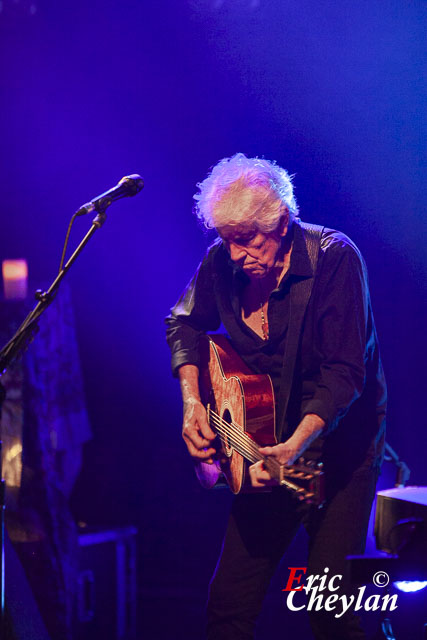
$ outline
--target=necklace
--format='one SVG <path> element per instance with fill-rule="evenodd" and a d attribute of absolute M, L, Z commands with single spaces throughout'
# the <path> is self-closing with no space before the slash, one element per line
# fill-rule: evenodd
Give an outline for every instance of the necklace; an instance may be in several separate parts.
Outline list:
<path fill-rule="evenodd" d="M 261 322 L 261 327 L 263 338 L 265 341 L 269 339 L 269 333 L 268 318 L 266 318 L 266 314 L 264 312 L 264 305 L 267 313 L 268 298 L 267 302 L 263 302 L 264 298 L 261 282 L 258 282 L 259 288 L 258 290 L 260 302 Z"/>
<path fill-rule="evenodd" d="M 264 341 L 269 339 L 269 329 L 268 322 L 265 317 L 264 310 L 264 303 L 261 302 L 260 306 L 261 314 L 261 320 L 262 322 L 261 327 Z"/>
<path fill-rule="evenodd" d="M 262 322 L 261 327 L 263 338 L 266 342 L 269 338 L 269 327 L 268 320 L 264 311 L 264 306 L 267 307 L 268 299 L 266 303 L 263 302 L 263 293 L 262 288 L 260 282 L 259 289 L 260 302 L 261 322 Z M 288 251 L 284 258 L 283 265 L 284 266 L 280 265 L 280 274 L 277 275 L 275 281 L 273 288 L 276 288 L 280 282 L 281 279 L 287 271 L 290 264 L 291 250 Z"/>

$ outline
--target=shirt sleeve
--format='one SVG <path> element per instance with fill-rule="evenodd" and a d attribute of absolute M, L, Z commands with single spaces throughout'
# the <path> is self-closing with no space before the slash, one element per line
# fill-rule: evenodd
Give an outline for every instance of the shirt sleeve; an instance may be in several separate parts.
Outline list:
<path fill-rule="evenodd" d="M 172 360 L 172 372 L 175 377 L 180 366 L 187 364 L 192 364 L 199 366 L 199 337 L 208 331 L 216 331 L 220 325 L 220 319 L 217 307 L 214 288 L 215 276 L 213 266 L 213 262 L 215 250 L 211 249 L 199 266 L 195 274 L 165 320 L 167 326 L 166 333 L 167 341 L 171 350 Z"/>
<path fill-rule="evenodd" d="M 326 423 L 326 433 L 334 429 L 356 399 L 360 397 L 364 388 L 366 376 L 366 364 L 370 347 L 374 340 L 374 332 L 368 286 L 366 267 L 358 248 L 347 238 L 341 234 L 339 238 L 331 241 L 324 252 L 315 298 L 313 302 L 316 306 L 314 334 L 316 351 L 320 360 L 319 374 L 312 397 L 303 403 L 303 415 L 311 413 L 319 415 Z"/>

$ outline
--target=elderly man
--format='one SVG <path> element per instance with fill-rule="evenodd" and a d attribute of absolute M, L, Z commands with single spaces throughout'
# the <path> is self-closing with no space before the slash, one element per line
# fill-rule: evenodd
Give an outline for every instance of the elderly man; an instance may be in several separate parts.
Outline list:
<path fill-rule="evenodd" d="M 217 331 L 222 324 L 235 351 L 255 374 L 270 374 L 275 394 L 278 443 L 261 449 L 261 454 L 282 464 L 291 464 L 303 453 L 306 458 L 324 462 L 326 502 L 322 510 L 297 500 L 286 488 L 277 487 L 262 461 L 250 466 L 252 485 L 270 491 L 240 493 L 235 497 L 218 566 L 209 589 L 207 637 L 212 640 L 253 638 L 256 621 L 271 575 L 302 522 L 309 535 L 307 575 L 339 575 L 340 593 L 352 591 L 345 560 L 348 554 L 363 553 L 369 517 L 384 441 L 386 391 L 369 295 L 366 268 L 357 247 L 343 233 L 301 223 L 288 173 L 273 162 L 238 154 L 220 162 L 198 187 L 196 212 L 207 228 L 215 228 L 218 236 L 166 321 L 174 375 L 179 376 L 184 404 L 183 436 L 191 456 L 197 461 L 213 463 L 218 454 L 199 391 L 199 339 L 203 333 Z M 309 613 L 316 640 L 340 640 L 366 638 L 353 610 L 339 617 L 323 608 Z"/>

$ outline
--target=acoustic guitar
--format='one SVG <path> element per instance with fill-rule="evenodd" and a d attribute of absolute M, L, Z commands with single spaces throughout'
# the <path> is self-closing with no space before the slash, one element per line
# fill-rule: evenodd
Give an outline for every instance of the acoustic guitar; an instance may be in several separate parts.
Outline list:
<path fill-rule="evenodd" d="M 236 494 L 240 492 L 255 491 L 250 482 L 248 468 L 250 464 L 263 460 L 265 467 L 277 484 L 287 487 L 298 498 L 320 506 L 324 503 L 324 475 L 320 466 L 300 459 L 298 464 L 282 465 L 273 458 L 260 455 L 260 447 L 277 444 L 275 433 L 275 406 L 273 385 L 269 376 L 254 374 L 232 348 L 226 337 L 222 335 L 202 336 L 201 344 L 200 388 L 202 400 L 206 408 L 209 424 L 218 437 L 218 455 L 212 464 L 201 462 L 196 464 L 196 473 L 201 484 L 206 488 L 212 488 L 224 476 L 232 492 Z"/>

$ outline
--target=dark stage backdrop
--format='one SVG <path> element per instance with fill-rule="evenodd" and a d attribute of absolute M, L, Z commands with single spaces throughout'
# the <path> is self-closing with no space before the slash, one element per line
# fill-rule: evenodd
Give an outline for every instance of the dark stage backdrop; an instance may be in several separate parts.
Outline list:
<path fill-rule="evenodd" d="M 87 402 L 94 433 L 72 501 L 76 518 L 90 523 L 135 524 L 139 527 L 140 576 L 145 595 L 157 587 L 202 593 L 214 564 L 229 500 L 227 494 L 201 492 L 180 438 L 181 409 L 177 384 L 170 378 L 169 355 L 164 340 L 163 319 L 205 251 L 207 241 L 191 213 L 195 185 L 218 159 L 239 151 L 276 160 L 295 175 L 295 188 L 303 219 L 343 230 L 358 243 L 368 263 L 374 308 L 390 394 L 389 441 L 412 469 L 412 483 L 426 484 L 425 459 L 426 280 L 425 137 L 423 66 L 425 27 L 425 2 L 329 0 L 157 0 L 3 0 L 0 6 L 1 212 L 0 257 L 28 259 L 33 289 L 55 276 L 69 216 L 83 203 L 112 186 L 125 174 L 140 173 L 147 184 L 139 196 L 113 205 L 105 223 L 70 274 Z M 72 245 L 88 229 L 90 219 L 78 219 L 72 235 Z"/>

